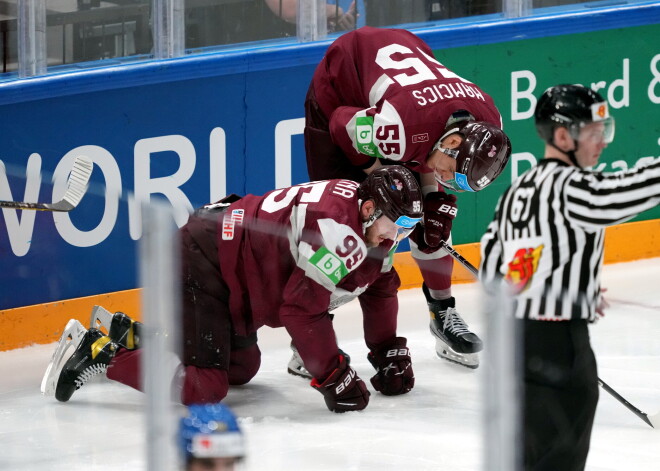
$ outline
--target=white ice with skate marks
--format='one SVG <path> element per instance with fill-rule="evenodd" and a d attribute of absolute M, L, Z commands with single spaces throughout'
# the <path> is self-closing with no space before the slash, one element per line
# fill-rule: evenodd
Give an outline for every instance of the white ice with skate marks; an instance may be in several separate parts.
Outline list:
<path fill-rule="evenodd" d="M 249 385 L 233 388 L 226 401 L 239 416 L 248 441 L 248 459 L 243 469 L 276 471 L 281 470 L 433 470 L 474 471 L 487 469 L 482 464 L 483 439 L 481 428 L 483 367 L 473 371 L 437 358 L 428 326 L 428 316 L 421 289 L 402 291 L 399 334 L 408 337 L 416 379 L 415 389 L 405 396 L 388 397 L 375 393 L 368 379 L 374 372 L 367 360 L 357 302 L 339 308 L 335 323 L 341 347 L 351 355 L 353 365 L 372 393 L 370 405 L 361 413 L 334 414 L 326 410 L 322 396 L 311 388 L 305 380 L 287 374 L 286 367 L 290 356 L 289 339 L 284 329 L 262 329 L 259 334 L 263 356 L 261 370 Z M 75 393 L 67 404 L 40 395 L 40 382 L 55 348 L 55 344 L 0 353 L 0 470 L 34 471 L 145 470 L 143 401 L 141 393 L 104 379 L 95 379 Z M 613 303 L 606 317 L 590 329 L 599 365 L 599 376 L 639 409 L 652 415 L 660 410 L 660 293 L 656 288 L 660 273 L 660 258 L 605 267 L 604 284 Z M 656 471 L 660 462 L 660 430 L 653 430 L 601 389 L 587 469 L 591 471 Z M 480 312 L 480 293 L 476 284 L 454 286 L 457 308 L 471 330 L 485 337 L 485 315 Z M 80 319 L 85 325 L 90 313 L 80 313 Z"/>

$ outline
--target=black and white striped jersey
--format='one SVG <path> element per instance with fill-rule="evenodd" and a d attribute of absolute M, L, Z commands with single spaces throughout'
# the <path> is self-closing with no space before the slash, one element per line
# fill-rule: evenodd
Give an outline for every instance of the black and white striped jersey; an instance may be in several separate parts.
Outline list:
<path fill-rule="evenodd" d="M 507 290 L 512 290 L 514 311 L 517 318 L 548 320 L 594 319 L 600 292 L 600 275 L 603 257 L 604 228 L 627 220 L 660 203 L 660 157 L 634 169 L 613 173 L 601 173 L 584 170 L 555 159 L 544 159 L 535 167 L 520 176 L 500 198 L 495 215 L 481 241 L 481 280 L 489 291 L 500 286 L 502 278 L 507 281 Z"/>

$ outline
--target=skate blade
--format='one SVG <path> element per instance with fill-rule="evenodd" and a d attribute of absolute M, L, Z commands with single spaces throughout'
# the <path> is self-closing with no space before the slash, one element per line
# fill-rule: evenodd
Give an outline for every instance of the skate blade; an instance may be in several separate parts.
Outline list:
<path fill-rule="evenodd" d="M 90 318 L 90 328 L 95 328 L 100 330 L 106 335 L 107 335 L 111 325 L 113 316 L 114 314 L 108 311 L 104 308 L 100 306 L 95 305 L 92 310 Z"/>
<path fill-rule="evenodd" d="M 287 368 L 288 373 L 294 376 L 300 377 L 306 379 L 311 380 L 314 378 L 307 372 L 302 372 L 291 368 Z"/>
<path fill-rule="evenodd" d="M 287 366 L 287 370 L 289 374 L 311 380 L 313 379 L 312 375 L 308 372 L 304 366 L 302 366 L 300 362 L 295 360 L 295 355 L 289 362 Z"/>
<path fill-rule="evenodd" d="M 58 380 L 63 366 L 73 353 L 80 343 L 87 331 L 81 323 L 75 319 L 71 319 L 67 324 L 62 334 L 57 347 L 54 353 L 43 377 L 40 388 L 42 394 L 48 396 L 54 396 Z M 65 355 L 70 348 L 72 349 L 71 354 L 65 357 Z"/>
<path fill-rule="evenodd" d="M 478 353 L 462 354 L 455 351 L 441 340 L 436 338 L 436 353 L 438 357 L 460 365 L 472 369 L 478 368 L 479 364 Z"/>

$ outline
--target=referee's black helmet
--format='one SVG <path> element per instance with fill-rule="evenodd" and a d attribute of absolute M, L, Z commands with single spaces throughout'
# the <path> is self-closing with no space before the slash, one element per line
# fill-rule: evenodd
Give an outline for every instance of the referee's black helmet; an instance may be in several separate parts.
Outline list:
<path fill-rule="evenodd" d="M 554 130 L 559 127 L 564 127 L 568 129 L 572 137 L 577 140 L 581 128 L 592 122 L 602 122 L 605 126 L 603 137 L 605 142 L 610 143 L 614 136 L 614 120 L 609 114 L 607 101 L 598 93 L 584 86 L 567 84 L 552 87 L 546 90 L 538 100 L 535 110 L 535 122 L 538 134 L 546 142 L 553 144 Z"/>

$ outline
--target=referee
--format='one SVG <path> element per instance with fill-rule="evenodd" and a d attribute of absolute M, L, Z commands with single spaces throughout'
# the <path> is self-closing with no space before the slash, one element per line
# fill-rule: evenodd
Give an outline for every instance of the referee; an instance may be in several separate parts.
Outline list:
<path fill-rule="evenodd" d="M 609 115 L 607 102 L 597 93 L 581 85 L 559 85 L 546 90 L 538 101 L 535 111 L 536 128 L 545 145 L 544 158 L 534 167 L 519 177 L 499 200 L 494 217 L 482 239 L 481 278 L 487 289 L 496 291 L 503 279 L 512 300 L 513 310 L 523 333 L 524 343 L 524 464 L 526 470 L 584 470 L 598 397 L 596 361 L 590 345 L 588 324 L 601 315 L 606 304 L 601 296 L 600 276 L 603 256 L 604 228 L 627 220 L 660 203 L 660 158 L 631 170 L 609 174 L 587 170 L 597 164 L 602 151 L 614 137 L 614 120 Z"/>

